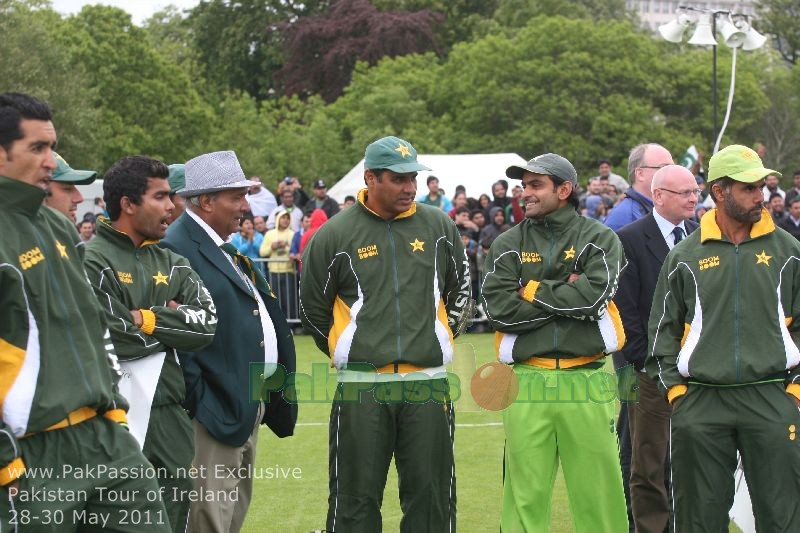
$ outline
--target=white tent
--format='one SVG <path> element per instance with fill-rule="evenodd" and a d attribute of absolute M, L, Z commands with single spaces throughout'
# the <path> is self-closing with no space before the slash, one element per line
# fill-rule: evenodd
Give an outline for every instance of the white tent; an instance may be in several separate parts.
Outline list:
<path fill-rule="evenodd" d="M 491 196 L 491 185 L 499 179 L 506 179 L 505 171 L 508 166 L 526 163 L 524 159 L 515 153 L 502 153 L 498 154 L 462 154 L 434 155 L 418 154 L 418 162 L 434 170 L 430 172 L 423 171 L 418 174 L 418 197 L 427 194 L 426 179 L 431 173 L 439 179 L 440 188 L 444 189 L 447 197 L 452 198 L 456 185 L 463 185 L 469 197 L 478 198 L 483 192 Z M 364 187 L 364 161 L 363 159 L 334 185 L 329 188 L 328 195 L 341 203 L 347 195 L 355 196 L 360 189 Z M 513 184 L 513 180 L 508 181 Z"/>

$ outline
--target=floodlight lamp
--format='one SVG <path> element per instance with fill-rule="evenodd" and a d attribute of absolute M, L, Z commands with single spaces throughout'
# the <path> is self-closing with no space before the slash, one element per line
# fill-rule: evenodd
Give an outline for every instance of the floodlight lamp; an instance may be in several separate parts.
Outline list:
<path fill-rule="evenodd" d="M 692 36 L 688 42 L 690 44 L 700 46 L 716 46 L 717 43 L 714 37 L 711 25 L 711 15 L 707 13 L 702 13 L 697 23 L 696 28 Z"/>
<path fill-rule="evenodd" d="M 722 35 L 723 41 L 729 48 L 738 48 L 744 44 L 746 37 L 745 31 L 734 24 L 730 16 L 728 16 L 722 23 L 719 29 L 720 34 Z"/>
<path fill-rule="evenodd" d="M 691 21 L 691 17 L 684 13 L 680 13 L 677 17 L 668 23 L 659 26 L 658 30 L 664 39 L 670 42 L 676 43 L 680 43 L 687 28 Z"/>
<path fill-rule="evenodd" d="M 767 37 L 759 33 L 749 24 L 745 23 L 747 27 L 741 29 L 745 34 L 745 38 L 742 47 L 743 50 L 748 51 L 754 50 L 762 47 L 766 43 Z"/>

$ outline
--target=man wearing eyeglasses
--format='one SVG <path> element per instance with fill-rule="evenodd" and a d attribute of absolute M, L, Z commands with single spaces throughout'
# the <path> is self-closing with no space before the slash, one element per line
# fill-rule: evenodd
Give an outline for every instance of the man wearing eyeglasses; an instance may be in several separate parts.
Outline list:
<path fill-rule="evenodd" d="M 642 218 L 653 210 L 653 203 L 651 193 L 651 182 L 656 171 L 663 167 L 674 163 L 671 154 L 661 145 L 649 143 L 637 145 L 630 151 L 628 166 L 628 177 L 631 182 L 631 188 L 625 193 L 625 197 L 611 212 L 604 223 L 616 232 L 627 224 Z"/>
<path fill-rule="evenodd" d="M 755 150 L 732 144 L 710 158 L 708 181 L 717 207 L 703 216 L 698 229 L 669 253 L 657 281 L 648 328 L 650 346 L 645 368 L 671 406 L 670 427 L 670 453 L 675 531 L 727 531 L 728 513 L 734 498 L 737 456 L 740 452 L 753 506 L 756 531 L 800 531 L 800 411 L 800 299 L 800 242 L 776 226 L 762 204 L 765 176 L 778 173 L 764 167 Z"/>
<path fill-rule="evenodd" d="M 700 191 L 691 172 L 680 165 L 667 165 L 653 174 L 651 188 L 654 210 L 643 218 L 624 227 L 618 233 L 629 264 L 620 276 L 619 287 L 614 301 L 620 313 L 628 341 L 621 351 L 626 364 L 632 364 L 637 372 L 643 371 L 648 345 L 647 328 L 653 296 L 659 272 L 668 252 L 698 226 L 692 219 Z M 668 468 L 665 469 L 669 442 L 669 424 L 670 408 L 658 390 L 656 383 L 642 374 L 637 374 L 639 387 L 636 401 L 622 405 L 627 411 L 630 429 L 631 453 L 630 497 L 634 523 L 637 531 L 661 533 L 667 529 L 670 513 L 668 494 Z"/>
<path fill-rule="evenodd" d="M 648 215 L 653 209 L 651 186 L 655 172 L 663 167 L 674 163 L 671 154 L 663 146 L 652 143 L 636 145 L 630 152 L 628 162 L 628 176 L 631 186 L 625 193 L 625 198 L 610 212 L 604 224 L 616 232 L 625 226 Z M 631 448 L 627 409 L 621 409 L 616 429 L 620 445 L 620 459 L 631 533 L 633 533 L 633 520 L 629 488 Z M 613 357 L 614 367 L 619 374 L 628 364 L 620 353 L 614 353 Z"/>

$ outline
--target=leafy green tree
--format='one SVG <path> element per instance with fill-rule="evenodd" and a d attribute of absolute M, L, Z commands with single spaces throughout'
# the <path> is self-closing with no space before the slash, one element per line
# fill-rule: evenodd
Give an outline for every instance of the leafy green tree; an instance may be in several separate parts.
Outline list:
<path fill-rule="evenodd" d="M 280 24 L 292 25 L 303 18 L 324 12 L 328 8 L 329 0 L 253 0 L 245 2 L 234 2 L 227 0 L 204 0 L 191 10 L 188 21 L 193 39 L 192 46 L 196 50 L 203 73 L 208 82 L 220 91 L 244 91 L 260 99 L 277 96 L 272 74 L 283 65 L 283 50 L 284 42 L 282 32 L 277 29 Z"/>
<path fill-rule="evenodd" d="M 344 95 L 329 107 L 342 128 L 343 137 L 358 147 L 390 130 L 420 145 L 422 150 L 455 153 L 516 152 L 525 157 L 552 150 L 566 155 L 583 172 L 594 171 L 596 159 L 607 156 L 618 167 L 623 164 L 631 147 L 642 142 L 660 142 L 679 155 L 692 143 L 708 154 L 711 148 L 710 52 L 703 50 L 690 50 L 657 41 L 628 22 L 608 22 L 598 26 L 592 20 L 538 17 L 512 35 L 494 34 L 471 43 L 459 43 L 440 65 L 432 55 L 385 59 L 371 69 L 359 67 Z M 743 142 L 753 137 L 751 130 L 767 105 L 759 80 L 758 59 L 740 56 L 733 116 L 726 139 Z M 720 87 L 727 87 L 730 55 L 719 53 Z M 719 94 L 724 102 L 724 88 Z"/>
<path fill-rule="evenodd" d="M 88 82 L 85 70 L 79 65 L 73 65 L 68 51 L 59 45 L 55 36 L 64 30 L 63 21 L 57 13 L 47 8 L 48 2 L 34 1 L 0 0 L 0 92 L 12 91 L 29 93 L 48 101 L 55 110 L 54 120 L 59 138 L 59 151 L 72 165 L 95 169 L 100 163 L 100 140 L 95 131 L 100 121 L 101 111 L 90 103 L 97 92 Z"/>
<path fill-rule="evenodd" d="M 762 0 L 755 3 L 758 20 L 755 26 L 761 31 L 769 34 L 774 37 L 773 43 L 784 60 L 794 65 L 800 61 L 800 23 L 800 3 L 796 0 Z"/>
<path fill-rule="evenodd" d="M 611 19 L 624 20 L 631 16 L 626 7 L 624 0 L 499 0 L 499 4 L 492 18 L 505 28 L 518 28 L 526 26 L 530 20 L 539 16 L 563 16 L 568 18 Z"/>
<path fill-rule="evenodd" d="M 97 136 L 101 141 L 101 166 L 105 168 L 124 155 L 140 153 L 163 159 L 168 163 L 185 160 L 194 155 L 208 133 L 208 126 L 213 118 L 213 109 L 203 101 L 185 72 L 170 58 L 158 52 L 145 30 L 132 24 L 130 15 L 120 9 L 98 5 L 84 7 L 80 13 L 66 20 L 65 29 L 61 37 L 75 63 L 85 67 L 87 80 L 95 92 L 89 103 L 100 110 L 101 115 L 97 129 Z"/>

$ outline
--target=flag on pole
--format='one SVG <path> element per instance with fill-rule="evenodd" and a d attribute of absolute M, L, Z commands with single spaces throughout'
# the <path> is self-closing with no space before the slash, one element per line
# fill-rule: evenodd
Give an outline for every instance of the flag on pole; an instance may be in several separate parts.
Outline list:
<path fill-rule="evenodd" d="M 691 145 L 683 155 L 681 158 L 681 166 L 690 169 L 698 162 L 699 154 L 695 146 L 696 145 Z"/>

